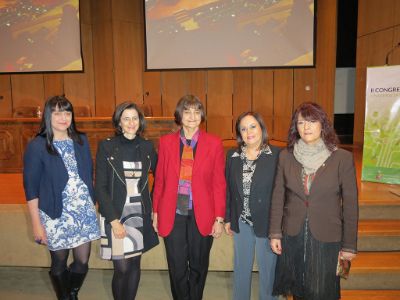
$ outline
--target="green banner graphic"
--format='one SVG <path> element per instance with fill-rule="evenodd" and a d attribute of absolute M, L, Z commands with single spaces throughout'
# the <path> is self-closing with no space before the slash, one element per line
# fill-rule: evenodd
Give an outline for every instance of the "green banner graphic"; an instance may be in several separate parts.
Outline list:
<path fill-rule="evenodd" d="M 362 167 L 362 180 L 384 183 L 396 184 L 400 184 L 400 66 L 387 66 L 379 67 L 367 68 L 366 108 L 365 117 L 364 140 Z"/>

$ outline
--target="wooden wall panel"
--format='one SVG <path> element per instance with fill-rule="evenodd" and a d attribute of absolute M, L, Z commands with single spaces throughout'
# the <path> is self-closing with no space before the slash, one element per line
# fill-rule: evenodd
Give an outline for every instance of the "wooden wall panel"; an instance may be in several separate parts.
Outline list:
<path fill-rule="evenodd" d="M 140 30 L 138 30 L 138 26 L 132 22 L 120 21 L 115 21 L 113 24 L 114 52 L 115 88 L 116 104 L 129 100 L 141 103 L 143 99 L 143 84 L 142 80 L 143 66 L 143 58 L 140 43 L 139 45 L 140 35 Z"/>
<path fill-rule="evenodd" d="M 79 10 L 80 18 L 80 23 L 83 24 L 92 24 L 91 5 L 91 0 L 81 0 L 79 1 L 80 7 L 80 12 Z"/>
<path fill-rule="evenodd" d="M 395 1 L 395 8 L 394 6 L 395 15 L 394 24 L 397 25 L 395 26 L 400 25 L 400 1 Z"/>
<path fill-rule="evenodd" d="M 385 63 L 386 55 L 392 47 L 394 30 L 392 29 L 386 29 L 388 30 L 379 31 L 375 33 L 358 38 L 357 43 L 357 57 L 356 80 L 355 94 L 354 113 L 355 116 L 354 121 L 354 131 L 353 142 L 359 145 L 363 143 L 365 110 L 365 100 L 366 78 L 366 67 L 371 66 L 383 66 Z"/>
<path fill-rule="evenodd" d="M 112 1 L 112 19 L 120 21 L 131 22 L 136 19 L 137 20 L 139 19 L 139 15 L 138 9 L 142 9 L 142 1 L 123 0 L 119 0 L 117 1 Z"/>
<path fill-rule="evenodd" d="M 94 82 L 93 47 L 91 29 L 91 24 L 82 24 L 81 27 L 82 43 L 84 66 L 84 72 L 72 73 L 65 73 L 64 78 L 64 93 L 75 106 L 89 106 L 91 111 L 92 116 L 96 115 L 95 89 Z"/>
<path fill-rule="evenodd" d="M 93 43 L 94 80 L 95 85 L 96 105 L 96 116 L 111 116 L 115 107 L 115 96 L 113 50 L 113 34 L 111 10 L 111 0 L 92 0 L 92 17 L 93 25 L 92 29 Z"/>
<path fill-rule="evenodd" d="M 13 104 L 13 108 L 21 106 L 43 106 L 44 100 L 44 89 L 43 74 L 22 74 L 20 75 L 11 75 L 12 94 Z"/>
<path fill-rule="evenodd" d="M 0 117 L 8 117 L 12 115 L 13 104 L 12 100 L 11 91 L 11 79 L 10 75 L 0 75 Z"/>
<path fill-rule="evenodd" d="M 336 46 L 337 18 L 337 1 L 335 0 L 318 1 L 317 21 L 318 27 L 316 40 L 317 38 L 316 75 L 317 81 L 315 101 L 321 105 L 329 116 L 333 121 L 334 105 L 335 74 L 336 72 Z"/>
<path fill-rule="evenodd" d="M 54 73 L 50 74 L 45 74 L 43 75 L 44 85 L 44 99 L 47 99 L 52 96 L 56 95 L 60 95 L 64 94 L 64 77 L 62 73 Z"/>
<path fill-rule="evenodd" d="M 115 83 L 116 103 L 120 103 L 124 101 L 132 100 L 138 103 L 143 103 L 143 84 L 144 56 L 143 45 L 144 45 L 142 9 L 142 1 L 121 0 L 112 2 L 113 36 L 114 53 Z"/>
<path fill-rule="evenodd" d="M 400 63 L 400 48 L 396 48 L 393 52 L 389 59 L 389 64 L 392 65 L 399 65 Z M 394 47 L 400 43 L 400 26 L 396 26 L 394 29 L 394 33 L 393 46 Z M 400 6 L 400 3 L 399 1 L 399 6 Z"/>
<path fill-rule="evenodd" d="M 112 20 L 112 4 L 113 0 L 91 0 L 90 7 L 91 5 L 91 19 L 92 23 L 96 23 L 110 21 Z M 121 1 L 119 0 L 114 0 L 117 1 Z"/>
<path fill-rule="evenodd" d="M 252 70 L 233 70 L 233 95 L 232 114 L 232 118 L 233 118 L 232 122 L 233 134 L 236 132 L 234 128 L 237 118 L 241 113 L 252 110 Z"/>
<path fill-rule="evenodd" d="M 386 56 L 388 52 L 392 49 L 393 45 L 393 38 L 394 30 L 395 29 L 391 28 L 386 30 L 380 31 L 366 36 L 360 37 L 357 41 L 357 67 L 378 66 L 383 66 L 385 63 Z"/>
<path fill-rule="evenodd" d="M 167 116 L 169 117 L 173 116 L 177 102 L 183 96 L 187 94 L 186 85 L 186 76 L 185 72 L 179 71 L 166 71 L 161 73 L 162 79 L 162 96 L 163 116 Z"/>
<path fill-rule="evenodd" d="M 305 69 L 294 69 L 294 89 L 293 106 L 294 110 L 300 104 L 304 102 L 310 102 L 315 101 L 315 94 L 316 82 L 315 73 L 316 73 L 314 68 L 309 68 Z"/>
<path fill-rule="evenodd" d="M 233 137 L 232 128 L 232 104 L 233 82 L 233 76 L 232 71 L 224 70 L 225 71 L 216 70 L 208 71 L 207 91 L 207 131 L 215 134 L 219 136 L 223 139 L 229 139 Z"/>
<path fill-rule="evenodd" d="M 374 0 L 362 0 L 358 2 L 358 37 L 385 29 L 395 25 L 396 15 L 398 16 L 398 0 L 382 0 L 378 1 Z M 397 9 L 397 14 L 396 11 L 396 7 Z"/>
<path fill-rule="evenodd" d="M 252 110 L 261 114 L 267 127 L 267 130 L 270 137 L 272 137 L 273 133 L 273 126 L 274 104 L 274 77 L 273 70 L 265 70 L 257 69 L 253 70 L 252 91 L 253 91 L 252 104 Z"/>
<path fill-rule="evenodd" d="M 187 93 L 190 94 L 197 96 L 202 102 L 205 107 L 206 107 L 206 99 L 207 87 L 206 83 L 207 77 L 207 73 L 208 72 L 200 70 L 202 71 L 188 71 L 184 73 L 186 73 L 187 87 Z"/>
<path fill-rule="evenodd" d="M 354 126 L 353 143 L 359 145 L 363 143 L 365 111 L 366 81 L 366 67 L 356 67 L 356 82 L 355 91 L 354 114 Z"/>
<path fill-rule="evenodd" d="M 164 115 L 163 112 L 161 97 L 161 72 L 144 72 L 143 77 L 143 89 L 144 93 L 143 98 L 143 104 L 152 106 L 153 116 L 160 116 Z"/>
<path fill-rule="evenodd" d="M 293 69 L 280 69 L 278 70 L 274 70 L 274 109 L 273 132 L 272 137 L 277 140 L 283 141 L 287 139 L 287 130 L 288 130 L 293 110 Z"/>

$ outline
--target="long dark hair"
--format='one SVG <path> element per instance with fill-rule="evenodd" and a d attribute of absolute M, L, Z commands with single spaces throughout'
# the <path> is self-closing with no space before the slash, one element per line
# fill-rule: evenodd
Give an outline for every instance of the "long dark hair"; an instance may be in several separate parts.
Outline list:
<path fill-rule="evenodd" d="M 48 99 L 45 103 L 44 110 L 38 134 L 36 135 L 46 138 L 46 148 L 49 153 L 55 155 L 59 155 L 55 148 L 53 144 L 54 135 L 51 122 L 52 113 L 58 109 L 59 112 L 67 111 L 72 113 L 72 118 L 70 127 L 67 130 L 68 135 L 73 141 L 79 143 L 81 146 L 83 143 L 82 138 L 79 136 L 83 133 L 76 128 L 72 103 L 63 95 L 59 96 L 53 96 Z"/>
<path fill-rule="evenodd" d="M 243 118 L 247 116 L 251 116 L 256 120 L 260 127 L 262 132 L 262 139 L 261 143 L 260 148 L 267 145 L 268 143 L 268 135 L 265 123 L 264 123 L 263 119 L 260 114 L 256 112 L 249 111 L 243 113 L 237 118 L 235 126 L 236 135 L 236 139 L 238 144 L 238 149 L 239 153 L 241 151 L 241 147 L 244 146 L 244 142 L 241 135 L 240 130 L 240 123 Z"/>
<path fill-rule="evenodd" d="M 288 146 L 287 146 L 290 151 L 293 151 L 293 147 L 300 138 L 300 136 L 297 128 L 297 124 L 298 118 L 300 114 L 307 121 L 319 121 L 321 124 L 321 137 L 326 146 L 330 151 L 334 151 L 338 145 L 339 141 L 332 124 L 329 120 L 327 115 L 321 106 L 315 103 L 311 102 L 304 102 L 298 106 L 292 116 L 291 123 L 288 134 Z"/>

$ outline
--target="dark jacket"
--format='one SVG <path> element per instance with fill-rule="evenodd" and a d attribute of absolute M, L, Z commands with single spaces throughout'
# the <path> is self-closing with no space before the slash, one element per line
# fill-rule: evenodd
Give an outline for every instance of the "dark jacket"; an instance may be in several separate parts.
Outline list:
<path fill-rule="evenodd" d="M 358 199 L 357 194 L 357 185 L 353 157 L 352 153 L 341 149 L 336 150 L 317 171 L 308 196 L 305 194 L 302 179 L 302 166 L 295 158 L 292 152 L 285 149 L 280 154 L 272 200 L 269 234 L 271 238 L 281 238 L 283 233 L 295 237 L 300 231 L 307 216 L 310 230 L 315 239 L 325 242 L 341 242 L 343 251 L 357 252 Z"/>
<path fill-rule="evenodd" d="M 256 167 L 252 179 L 249 202 L 255 236 L 266 238 L 268 234 L 269 216 L 269 212 L 276 168 L 280 149 L 274 146 L 270 146 L 271 154 L 262 153 L 258 158 Z M 231 222 L 231 230 L 238 233 L 239 231 L 238 221 L 243 209 L 243 162 L 238 153 L 233 148 L 227 152 L 226 167 L 227 193 L 226 213 L 225 222 Z"/>
<path fill-rule="evenodd" d="M 62 193 L 69 179 L 68 173 L 60 154 L 53 155 L 49 153 L 46 148 L 46 139 L 41 136 L 36 136 L 28 145 L 24 155 L 24 162 L 23 179 L 26 198 L 27 201 L 39 198 L 39 208 L 47 214 L 51 219 L 60 218 L 62 211 Z M 85 135 L 81 135 L 83 145 L 74 142 L 74 147 L 78 170 L 79 175 L 88 188 L 91 197 L 94 202 L 94 196 L 92 174 L 93 168 L 91 155 L 87 138 Z"/>
<path fill-rule="evenodd" d="M 99 143 L 96 158 L 96 172 L 95 195 L 99 205 L 99 212 L 106 220 L 106 222 L 110 222 L 116 219 L 120 219 L 126 199 L 127 192 L 125 184 L 125 179 L 120 149 L 121 145 L 124 141 L 122 134 L 114 137 L 105 139 Z M 151 220 L 152 204 L 148 181 L 148 173 L 150 170 L 155 173 L 157 160 L 157 156 L 152 142 L 137 136 L 138 142 L 135 146 L 139 154 L 142 165 L 142 175 L 139 181 L 139 188 L 142 198 L 143 220 L 144 252 L 158 244 L 158 239 L 153 229 Z"/>

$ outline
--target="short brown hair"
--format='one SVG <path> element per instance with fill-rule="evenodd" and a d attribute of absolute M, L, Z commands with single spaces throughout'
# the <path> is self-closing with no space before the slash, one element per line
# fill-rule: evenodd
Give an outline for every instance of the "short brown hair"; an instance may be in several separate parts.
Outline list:
<path fill-rule="evenodd" d="M 192 108 L 197 109 L 201 111 L 201 122 L 205 122 L 205 110 L 203 105 L 199 98 L 193 95 L 185 95 L 179 100 L 176 106 L 174 114 L 175 119 L 175 123 L 180 126 L 182 125 L 182 121 L 183 111 Z"/>

